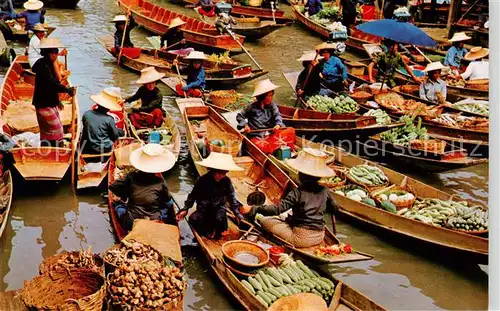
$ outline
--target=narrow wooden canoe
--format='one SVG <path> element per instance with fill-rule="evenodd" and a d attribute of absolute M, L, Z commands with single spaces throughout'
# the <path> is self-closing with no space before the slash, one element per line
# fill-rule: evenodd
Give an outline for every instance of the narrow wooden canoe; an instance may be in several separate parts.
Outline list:
<path fill-rule="evenodd" d="M 258 69 L 254 70 L 250 64 L 236 63 L 238 64 L 217 64 L 207 60 L 202 63 L 206 72 L 206 79 L 207 87 L 216 89 L 221 88 L 230 88 L 250 81 L 267 74 L 267 71 Z M 139 73 L 143 69 L 150 66 L 154 66 L 157 71 L 164 73 L 171 77 L 179 77 L 173 63 L 177 56 L 173 54 L 151 49 L 142 48 L 141 55 L 137 58 L 133 58 L 122 54 L 121 65 L 131 70 Z M 114 40 L 111 35 L 98 37 L 98 41 L 108 50 L 108 52 L 115 57 L 119 56 L 113 52 Z M 187 65 L 187 61 L 180 59 L 180 63 Z M 184 80 L 187 77 L 183 76 Z"/>
<path fill-rule="evenodd" d="M 446 250 L 467 255 L 479 262 L 488 262 L 488 238 L 483 237 L 431 225 L 388 212 L 379 208 L 375 208 L 363 203 L 352 200 L 346 197 L 332 192 L 337 203 L 341 214 L 346 217 L 388 232 L 394 234 L 413 239 L 419 240 L 432 245 L 438 246 Z M 390 183 L 398 185 L 405 183 L 415 191 L 418 198 L 435 198 L 443 200 L 459 200 L 455 197 L 414 179 L 373 162 L 368 161 L 354 155 L 345 152 L 335 147 L 309 141 L 297 136 L 297 146 L 302 147 L 309 147 L 324 150 L 335 155 L 336 164 L 344 166 L 348 168 L 354 166 L 367 163 L 380 168 L 389 179 Z M 291 168 L 275 158 L 271 157 L 275 163 L 285 170 L 293 177 L 298 175 Z"/>
<path fill-rule="evenodd" d="M 65 109 L 60 113 L 64 129 L 64 147 L 31 147 L 17 146 L 11 150 L 16 163 L 14 165 L 24 179 L 29 180 L 44 180 L 59 181 L 64 177 L 74 158 L 80 135 L 79 108 L 76 96 L 72 98 L 67 94 L 60 94 L 61 102 L 69 102 L 73 101 L 72 105 L 65 105 Z M 16 57 L 6 75 L 1 89 L 2 99 L 1 115 L 8 121 L 3 125 L 4 132 L 11 136 L 27 132 L 39 133 L 39 129 L 34 106 L 31 104 L 34 90 L 34 76 L 30 70 L 27 58 L 25 55 Z"/>
<path fill-rule="evenodd" d="M 220 35 L 217 31 L 214 25 L 206 23 L 184 15 L 175 12 L 159 6 L 145 0 L 119 0 L 118 4 L 122 11 L 127 12 L 130 10 L 134 15 L 134 19 L 137 24 L 156 34 L 163 35 L 167 30 L 170 21 L 177 17 L 181 19 L 187 23 L 182 27 L 186 41 L 191 45 L 195 45 L 207 50 L 239 52 L 242 50 L 239 44 L 229 35 Z M 238 36 L 238 40 L 242 45 L 244 42 L 244 37 Z"/>
<path fill-rule="evenodd" d="M 244 36 L 247 41 L 256 41 L 283 27 L 287 26 L 291 23 L 281 23 L 270 21 L 259 21 L 255 23 L 246 23 L 248 22 L 242 23 L 238 22 L 236 26 L 235 24 L 232 28 L 233 31 L 238 34 Z"/>
<path fill-rule="evenodd" d="M 233 268 L 225 263 L 222 247 L 226 242 L 242 239 L 245 232 L 252 228 L 245 223 L 241 224 L 239 229 L 232 217 L 228 217 L 229 234 L 220 240 L 212 240 L 205 237 L 201 236 L 191 227 L 194 235 L 197 241 L 204 253 L 212 269 L 231 295 L 247 310 L 267 310 L 266 306 L 259 301 L 256 296 L 245 287 L 242 282 L 246 278 L 234 272 Z M 361 293 L 337 280 L 330 275 L 320 270 L 316 270 L 320 275 L 333 281 L 336 287 L 334 297 L 340 297 L 340 299 L 331 298 L 333 300 L 326 302 L 330 310 L 385 310 L 385 308 L 365 296 Z M 253 236 L 257 238 L 257 243 L 262 243 L 271 247 L 275 245 L 273 241 L 269 240 L 255 229 L 252 232 Z M 264 268 L 274 267 L 273 261 L 269 261 Z M 314 270 L 313 266 L 308 266 Z"/>
<path fill-rule="evenodd" d="M 47 0 L 45 1 L 44 2 L 44 6 L 47 7 L 63 8 L 68 9 L 75 9 L 80 0 Z M 25 1 L 21 0 L 20 0 L 13 0 L 12 2 L 14 6 L 15 7 L 19 7 L 20 9 Z"/>
<path fill-rule="evenodd" d="M 0 197 L 6 206 L 0 206 L 0 239 L 6 227 L 9 222 L 9 217 L 12 203 L 13 193 L 13 185 L 11 173 L 8 169 L 3 174 L 0 181 Z"/>
<path fill-rule="evenodd" d="M 234 186 L 237 199 L 241 202 L 246 202 L 248 196 L 253 190 L 251 185 L 258 185 L 266 191 L 266 204 L 275 204 L 289 192 L 292 188 L 296 187 L 295 183 L 263 153 L 245 137 L 237 131 L 220 115 L 212 108 L 207 106 L 189 107 L 183 108 L 182 101 L 178 101 L 183 117 L 186 130 L 186 135 L 189 149 L 197 170 L 200 175 L 206 174 L 207 169 L 195 163 L 201 161 L 203 157 L 197 145 L 198 136 L 190 122 L 195 120 L 204 124 L 207 129 L 208 140 L 216 139 L 226 137 L 228 133 L 237 138 L 241 143 L 241 149 L 245 155 L 236 157 L 235 162 L 246 170 L 242 172 L 231 172 L 228 174 Z M 295 252 L 315 260 L 327 263 L 343 262 L 350 261 L 367 260 L 373 257 L 362 253 L 347 254 L 331 258 L 316 257 L 315 252 L 318 246 L 314 247 L 298 249 L 273 235 L 273 239 Z M 341 243 L 330 230 L 325 227 L 325 241 L 320 245 L 335 245 Z"/>
<path fill-rule="evenodd" d="M 5 34 L 8 39 L 10 38 L 17 41 L 27 41 L 31 38 L 25 26 L 25 22 L 20 22 L 16 20 L 5 21 L 10 30 L 10 33 Z M 44 26 L 47 31 L 46 35 L 47 37 L 55 31 L 56 27 L 45 24 Z"/>

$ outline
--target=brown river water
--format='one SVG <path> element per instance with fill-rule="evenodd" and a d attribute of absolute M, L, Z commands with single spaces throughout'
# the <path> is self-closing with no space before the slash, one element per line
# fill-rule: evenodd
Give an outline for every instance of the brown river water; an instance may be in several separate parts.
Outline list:
<path fill-rule="evenodd" d="M 488 267 L 461 260 L 457 256 L 438 255 L 407 240 L 400 240 L 385 234 L 338 220 L 339 239 L 352 243 L 356 249 L 374 255 L 374 260 L 321 267 L 328 270 L 336 277 L 389 309 L 409 310 L 452 309 L 457 310 L 486 309 L 488 305 Z M 102 252 L 114 243 L 113 229 L 109 222 L 107 205 L 101 194 L 105 189 L 82 192 L 74 195 L 68 178 L 58 184 L 16 182 L 10 223 L 0 241 L 0 291 L 20 289 L 25 281 L 34 277 L 43 258 L 62 251 L 92 248 L 93 252 Z M 64 10 L 48 9 L 47 21 L 58 28 L 52 36 L 59 37 L 69 50 L 68 64 L 72 73 L 71 82 L 80 87 L 78 91 L 82 112 L 90 107 L 89 93 L 98 93 L 104 87 L 119 86 L 125 94 L 131 94 L 137 87 L 133 82 L 139 75 L 118 67 L 114 58 L 95 40 L 95 36 L 114 33 L 113 25 L 109 22 L 119 10 L 112 0 L 82 0 L 77 10 Z M 246 45 L 256 59 L 269 73 L 268 77 L 281 86 L 275 94 L 281 103 L 293 103 L 292 93 L 281 72 L 301 70 L 301 64 L 296 60 L 304 50 L 310 50 L 321 41 L 299 25 L 295 24 L 277 31 L 255 44 Z M 203 254 L 198 247 L 186 223 L 181 222 L 182 246 L 189 285 L 185 302 L 185 310 L 218 310 L 241 309 L 231 298 L 211 271 Z M 442 190 L 485 205 L 488 195 L 488 165 L 483 165 L 440 174 L 414 176 Z M 173 194 L 184 197 L 190 190 L 197 174 L 184 144 L 178 164 L 168 175 L 169 188 Z M 152 35 L 141 29 L 135 29 L 132 38 L 136 45 L 147 45 L 146 36 Z M 178 110 L 170 99 L 166 107 L 180 122 Z M 193 10 L 165 3 L 164 5 L 194 16 Z M 252 88 L 250 83 L 238 91 L 249 92 Z M 241 55 L 237 59 L 250 62 L 248 57 Z M 20 54 L 24 47 L 17 45 L 15 50 Z M 288 6 L 282 4 L 281 8 L 291 14 Z M 164 85 L 160 85 L 165 95 L 169 92 Z"/>

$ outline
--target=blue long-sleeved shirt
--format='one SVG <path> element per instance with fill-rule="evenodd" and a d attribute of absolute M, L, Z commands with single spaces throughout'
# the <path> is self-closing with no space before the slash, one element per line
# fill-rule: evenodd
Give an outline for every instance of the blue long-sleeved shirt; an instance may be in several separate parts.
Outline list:
<path fill-rule="evenodd" d="M 43 24 L 45 21 L 45 17 L 38 11 L 25 11 L 16 15 L 16 18 L 23 18 L 23 16 L 26 20 L 26 29 L 28 30 L 32 30 L 35 24 L 39 23 Z"/>
<path fill-rule="evenodd" d="M 308 8 L 308 12 L 309 16 L 316 14 L 323 9 L 323 4 L 322 6 L 321 0 L 308 0 L 306 7 Z"/>
<path fill-rule="evenodd" d="M 330 56 L 332 57 L 327 61 L 322 63 L 322 70 L 321 72 L 323 76 L 323 80 L 327 85 L 332 84 L 338 83 L 347 80 L 348 76 L 347 69 L 340 59 L 334 56 Z"/>
<path fill-rule="evenodd" d="M 444 66 L 449 66 L 460 67 L 461 60 L 462 60 L 464 56 L 468 53 L 468 51 L 465 47 L 460 49 L 455 46 L 452 46 L 447 52 L 444 62 Z"/>
<path fill-rule="evenodd" d="M 446 99 L 447 93 L 447 88 L 446 84 L 443 80 L 439 79 L 436 81 L 431 81 L 430 79 L 426 79 L 428 80 L 426 81 L 420 85 L 420 89 L 419 94 L 420 98 L 436 103 L 438 103 L 438 98 L 436 94 L 436 92 L 440 92 L 442 95 L 444 99 Z"/>
<path fill-rule="evenodd" d="M 243 110 L 237 114 L 236 119 L 238 123 L 238 129 L 241 129 L 248 125 L 252 131 L 253 130 L 272 128 L 277 125 L 284 127 L 283 119 L 280 113 L 277 105 L 273 102 L 269 105 L 261 109 L 261 104 L 257 102 L 249 105 Z M 263 132 L 258 132 L 256 133 L 249 133 L 248 136 L 251 137 L 263 136 L 266 134 Z"/>
<path fill-rule="evenodd" d="M 195 70 L 194 68 L 190 67 L 188 69 L 187 79 L 186 81 L 187 85 L 182 90 L 186 91 L 190 89 L 204 89 L 206 85 L 206 75 L 204 70 L 201 66 L 199 70 Z"/>

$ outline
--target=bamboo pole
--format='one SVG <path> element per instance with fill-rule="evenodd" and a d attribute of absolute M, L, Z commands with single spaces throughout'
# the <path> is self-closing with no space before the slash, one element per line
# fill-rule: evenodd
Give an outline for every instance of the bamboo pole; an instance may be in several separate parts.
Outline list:
<path fill-rule="evenodd" d="M 230 35 L 237 43 L 249 57 L 260 70 L 264 69 L 259 65 L 259 64 L 252 56 L 248 51 L 238 39 L 232 31 L 227 27 L 226 26 L 226 30 Z"/>
<path fill-rule="evenodd" d="M 452 22 L 454 14 L 456 8 L 455 1 L 458 1 L 456 0 L 451 0 L 450 3 L 450 8 L 448 16 L 447 24 L 448 36 L 449 38 L 449 33 L 451 29 Z M 459 1 L 461 0 L 457 0 Z"/>
<path fill-rule="evenodd" d="M 75 163 L 77 159 L 75 160 L 76 147 L 77 147 L 75 142 L 76 136 L 76 123 L 77 125 L 76 116 L 76 97 L 77 89 L 75 86 L 75 92 L 72 98 L 71 129 L 71 181 L 73 188 L 75 185 L 76 172 L 75 169 Z"/>
<path fill-rule="evenodd" d="M 127 31 L 127 28 L 129 23 L 131 12 L 129 7 L 128 11 L 125 25 L 124 30 L 122 37 L 122 39 L 119 53 L 117 61 L 117 66 L 121 65 L 120 64 L 120 60 L 122 55 L 124 43 Z"/>

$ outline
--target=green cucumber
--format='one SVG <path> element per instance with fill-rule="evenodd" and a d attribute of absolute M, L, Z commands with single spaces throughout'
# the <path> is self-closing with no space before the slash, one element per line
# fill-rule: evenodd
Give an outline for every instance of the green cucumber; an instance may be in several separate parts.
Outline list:
<path fill-rule="evenodd" d="M 335 288 L 335 284 L 329 279 L 324 277 L 319 278 L 324 282 L 330 285 L 332 289 Z"/>
<path fill-rule="evenodd" d="M 262 291 L 263 289 L 261 284 L 253 277 L 249 277 L 248 280 L 249 283 L 253 286 L 256 291 Z"/>
<path fill-rule="evenodd" d="M 271 301 L 270 303 L 275 302 L 273 301 L 277 300 L 277 297 L 268 292 L 262 292 L 262 294 L 269 298 L 270 302 Z"/>
<path fill-rule="evenodd" d="M 260 303 L 261 303 L 267 308 L 269 307 L 269 303 L 266 302 L 263 298 L 258 295 L 255 296 Z"/>
<path fill-rule="evenodd" d="M 326 290 L 330 290 L 331 288 L 331 287 L 328 283 L 324 281 L 320 278 L 318 278 L 314 280 L 319 284 Z"/>
<path fill-rule="evenodd" d="M 298 282 L 299 280 L 298 276 L 294 273 L 296 272 L 291 271 L 288 267 L 285 267 L 280 269 L 285 272 L 293 281 L 294 282 Z"/>
<path fill-rule="evenodd" d="M 257 293 L 257 297 L 258 297 L 262 298 L 266 303 L 268 307 L 272 302 L 270 298 L 266 295 L 265 296 L 264 292 L 261 291 Z"/>
<path fill-rule="evenodd" d="M 253 287 L 248 281 L 244 280 L 241 281 L 244 286 L 253 294 L 255 295 L 256 293 Z"/>
<path fill-rule="evenodd" d="M 278 273 L 282 276 L 284 282 L 289 284 L 293 284 L 293 282 L 291 278 L 290 278 L 286 272 L 281 269 L 277 269 Z"/>
<path fill-rule="evenodd" d="M 282 295 L 282 293 L 275 288 L 274 287 L 270 287 L 268 290 L 269 293 L 277 297 L 278 298 L 280 298 Z"/>
<path fill-rule="evenodd" d="M 307 275 L 311 278 L 315 277 L 315 276 L 309 267 L 306 266 L 302 261 L 298 260 L 299 261 L 296 261 L 298 267 Z"/>
<path fill-rule="evenodd" d="M 276 289 L 281 295 L 281 297 L 289 295 L 287 290 L 285 290 L 284 286 L 279 286 L 281 287 L 277 287 Z"/>
<path fill-rule="evenodd" d="M 263 291 L 266 291 L 268 287 L 267 286 L 262 278 L 259 274 L 256 274 L 255 277 L 256 280 L 261 284 Z"/>
<path fill-rule="evenodd" d="M 292 285 L 287 285 L 287 288 L 293 293 L 291 294 L 296 294 L 300 292 L 298 289 L 297 289 Z"/>
<path fill-rule="evenodd" d="M 272 287 L 274 285 L 272 285 L 270 280 L 269 280 L 267 275 L 261 270 L 260 271 L 259 269 L 258 274 L 262 279 L 267 287 L 268 288 Z"/>
<path fill-rule="evenodd" d="M 277 270 L 276 268 L 272 267 L 267 270 L 267 274 L 271 276 L 274 280 L 278 281 L 282 286 L 283 283 L 283 279 L 281 275 Z M 275 286 L 279 286 L 281 285 L 277 285 Z M 272 283 L 272 280 L 271 281 Z"/>
<path fill-rule="evenodd" d="M 291 295 L 294 293 L 292 292 L 288 289 L 287 285 L 284 285 L 279 288 L 281 288 L 286 292 L 286 296 Z"/>

